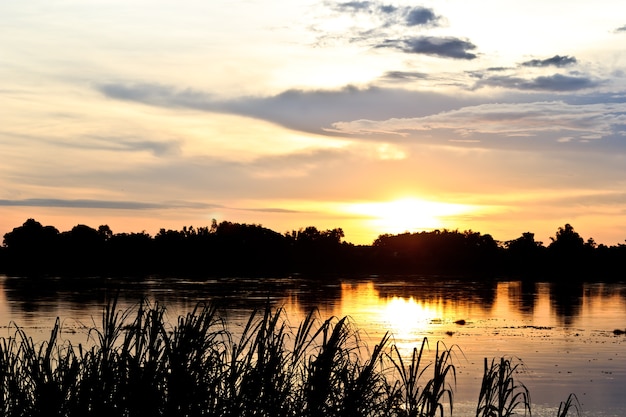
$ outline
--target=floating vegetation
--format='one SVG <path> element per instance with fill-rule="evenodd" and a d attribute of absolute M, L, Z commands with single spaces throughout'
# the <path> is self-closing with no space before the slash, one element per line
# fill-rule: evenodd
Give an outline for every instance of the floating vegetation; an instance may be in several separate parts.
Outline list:
<path fill-rule="evenodd" d="M 16 328 L 14 336 L 0 339 L 0 414 L 4 416 L 126 416 L 177 416 L 366 417 L 433 417 L 453 414 L 456 368 L 452 360 L 459 348 L 438 342 L 431 352 L 427 338 L 405 358 L 386 334 L 370 353 L 347 317 L 321 320 L 312 311 L 295 329 L 290 326 L 283 311 L 268 309 L 252 313 L 244 328 L 236 334 L 230 332 L 213 305 L 199 305 L 190 313 L 179 317 L 175 325 L 167 325 L 164 306 L 142 302 L 135 309 L 120 311 L 113 300 L 104 309 L 100 326 L 88 330 L 90 342 L 85 345 L 59 341 L 60 324 L 57 320 L 47 341 L 36 345 L 21 328 Z M 486 364 L 476 412 L 477 417 L 502 417 L 521 413 L 531 415 L 530 395 L 524 385 L 513 378 L 519 364 L 504 358 Z M 580 406 L 575 396 L 571 395 L 559 408 L 557 417 L 566 417 L 570 411 L 580 416 Z"/>

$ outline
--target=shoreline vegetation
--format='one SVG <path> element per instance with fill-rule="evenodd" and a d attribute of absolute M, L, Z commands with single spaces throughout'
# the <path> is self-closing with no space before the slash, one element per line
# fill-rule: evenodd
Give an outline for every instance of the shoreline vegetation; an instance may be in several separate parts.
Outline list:
<path fill-rule="evenodd" d="M 258 225 L 213 221 L 211 226 L 201 227 L 186 226 L 181 230 L 160 230 L 154 237 L 146 233 L 114 233 L 106 224 L 96 228 L 78 224 L 69 231 L 61 232 L 53 226 L 45 226 L 33 219 L 28 219 L 24 224 L 5 234 L 0 249 L 0 273 L 31 276 L 68 275 L 115 275 L 180 274 L 208 276 L 288 276 L 296 274 L 320 276 L 338 274 L 389 274 L 478 275 L 485 277 L 514 276 L 523 279 L 547 281 L 581 279 L 620 280 L 619 272 L 626 259 L 626 244 L 611 246 L 596 243 L 591 237 L 585 241 L 569 223 L 558 229 L 548 245 L 536 240 L 531 232 L 523 233 L 519 238 L 504 242 L 496 241 L 491 235 L 473 231 L 439 230 L 424 232 L 380 235 L 371 245 L 355 245 L 344 241 L 342 228 L 320 230 L 312 226 L 282 234 Z"/>
<path fill-rule="evenodd" d="M 165 306 L 143 300 L 136 308 L 123 311 L 117 309 L 115 299 L 105 305 L 100 326 L 94 326 L 88 331 L 89 343 L 75 346 L 59 339 L 60 323 L 58 318 L 48 341 L 37 345 L 17 326 L 13 337 L 0 338 L 0 413 L 4 416 L 109 416 L 168 416 L 362 417 L 429 417 L 454 415 L 454 394 L 456 387 L 456 365 L 453 360 L 462 349 L 438 342 L 432 347 L 426 338 L 404 358 L 388 334 L 371 350 L 359 339 L 358 332 L 347 317 L 321 320 L 313 310 L 297 327 L 287 321 L 283 311 L 268 308 L 252 313 L 245 327 L 235 335 L 230 332 L 214 306 L 198 304 L 193 311 L 179 317 L 175 325 L 167 324 Z M 485 358 L 482 382 L 475 410 L 475 417 L 499 417 L 532 414 L 530 392 L 517 379 L 519 362 L 504 358 L 489 360 Z M 558 408 L 554 417 L 581 415 L 580 403 L 572 393 Z"/>

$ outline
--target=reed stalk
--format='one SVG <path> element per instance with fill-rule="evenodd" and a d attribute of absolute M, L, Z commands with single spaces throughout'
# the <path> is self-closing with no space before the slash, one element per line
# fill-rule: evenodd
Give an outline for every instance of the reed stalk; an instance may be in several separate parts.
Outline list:
<path fill-rule="evenodd" d="M 557 413 L 557 417 L 567 417 L 572 410 L 577 416 L 581 416 L 581 406 L 579 401 L 576 395 L 572 393 L 568 397 L 565 402 L 561 402 L 558 409 Z"/>
<path fill-rule="evenodd" d="M 531 409 L 530 394 L 525 385 L 515 381 L 514 376 L 521 363 L 513 364 L 511 359 L 501 358 L 499 362 L 492 360 L 489 366 L 486 357 L 484 363 L 484 372 L 476 414 L 477 417 L 508 417 L 513 415 L 517 415 L 516 411 L 521 408 L 525 415 L 532 415 Z"/>
<path fill-rule="evenodd" d="M 348 317 L 320 320 L 314 311 L 310 312 L 293 333 L 282 309 L 254 311 L 237 337 L 229 331 L 214 306 L 201 304 L 169 326 L 165 306 L 143 300 L 135 309 L 119 311 L 115 298 L 104 307 L 101 325 L 88 330 L 89 340 L 85 346 L 58 341 L 61 328 L 58 318 L 47 341 L 37 345 L 17 326 L 13 336 L 0 339 L 0 415 L 11 417 L 33 416 L 82 417 L 98 416 L 119 417 L 159 416 L 174 417 L 219 416 L 318 417 L 430 417 L 452 415 L 456 373 L 453 357 L 458 348 L 437 343 L 432 360 L 426 358 L 429 348 L 427 339 L 413 349 L 409 358 L 404 358 L 388 333 L 369 353 Z M 520 411 L 531 415 L 530 396 L 526 387 L 513 379 L 519 365 L 503 358 L 499 362 L 485 360 L 485 370 L 476 412 L 476 417 L 505 417 Z M 580 414 L 580 405 L 574 394 L 559 406 L 557 417 Z"/>

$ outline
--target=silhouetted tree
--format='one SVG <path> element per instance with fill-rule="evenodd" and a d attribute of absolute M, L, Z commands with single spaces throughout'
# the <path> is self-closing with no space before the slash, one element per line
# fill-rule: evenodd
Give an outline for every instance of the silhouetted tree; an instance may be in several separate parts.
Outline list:
<path fill-rule="evenodd" d="M 478 274 L 485 276 L 492 274 L 522 273 L 526 276 L 559 280 L 565 284 L 570 277 L 587 278 L 594 276 L 620 278 L 626 255 L 626 245 L 611 246 L 599 245 L 591 238 L 584 240 L 569 223 L 559 227 L 548 248 L 536 240 L 532 232 L 524 232 L 521 237 L 500 244 L 490 235 L 468 230 L 463 232 L 447 229 L 424 232 L 380 235 L 371 246 L 356 246 L 344 241 L 344 231 L 340 228 L 321 230 L 313 226 L 281 234 L 259 225 L 212 221 L 211 225 L 202 227 L 185 226 L 180 230 L 160 229 L 154 238 L 145 232 L 114 234 L 107 224 L 96 229 L 80 224 L 63 233 L 51 226 L 45 226 L 29 218 L 23 225 L 4 235 L 3 245 L 0 249 L 0 271 L 22 274 L 117 274 L 178 273 L 207 275 L 256 276 L 282 275 L 298 272 L 321 275 L 341 273 L 381 273 Z"/>
<path fill-rule="evenodd" d="M 530 278 L 536 278 L 539 272 L 543 273 L 542 269 L 544 266 L 546 249 L 541 241 L 536 241 L 534 233 L 526 232 L 519 238 L 505 242 L 504 246 L 506 250 L 505 263 L 510 271 L 516 273 L 524 273 L 526 278 L 530 273 Z"/>
<path fill-rule="evenodd" d="M 559 227 L 555 236 L 550 238 L 552 242 L 548 245 L 548 249 L 551 271 L 560 281 L 572 278 L 582 278 L 592 270 L 591 265 L 589 265 L 590 255 L 594 248 L 586 245 L 584 240 L 574 229 L 569 223 L 563 227 Z"/>
<path fill-rule="evenodd" d="M 297 272 L 312 273 L 336 273 L 342 270 L 341 262 L 345 257 L 346 246 L 342 241 L 344 234 L 342 228 L 329 229 L 322 231 L 313 226 L 308 227 L 284 234 L 290 244 L 292 252 L 293 265 Z"/>
<path fill-rule="evenodd" d="M 30 217 L 22 226 L 14 228 L 11 232 L 5 233 L 3 242 L 7 249 L 7 257 L 10 263 L 9 268 L 23 271 L 29 273 L 44 273 L 54 268 L 59 255 L 58 250 L 58 243 L 59 231 L 55 228 L 51 226 L 43 226 L 35 220 Z"/>
<path fill-rule="evenodd" d="M 158 265 L 157 258 L 154 251 L 153 240 L 149 234 L 144 231 L 137 233 L 122 233 L 114 234 L 107 243 L 107 253 L 108 257 L 103 267 L 115 273 L 132 274 L 155 273 L 155 265 Z"/>
<path fill-rule="evenodd" d="M 61 233 L 59 237 L 59 243 L 61 252 L 58 259 L 60 263 L 58 268 L 68 273 L 85 273 L 99 269 L 104 253 L 104 248 L 106 236 L 97 230 L 85 225 L 80 224 L 73 227 L 70 231 Z"/>
<path fill-rule="evenodd" d="M 565 227 L 559 227 L 556 233 L 556 236 L 550 238 L 552 242 L 548 247 L 551 251 L 558 252 L 574 252 L 582 250 L 584 247 L 584 240 L 574 229 L 570 224 L 565 224 Z"/>
<path fill-rule="evenodd" d="M 52 226 L 42 226 L 42 224 L 29 217 L 22 226 L 14 228 L 12 232 L 5 233 L 3 241 L 4 245 L 13 250 L 33 250 L 37 248 L 48 248 L 54 245 L 59 234 L 58 230 Z"/>
<path fill-rule="evenodd" d="M 256 275 L 266 273 L 285 274 L 285 266 L 290 265 L 287 256 L 287 241 L 281 234 L 260 225 L 234 223 L 223 221 L 216 226 L 214 234 L 216 239 L 214 250 L 216 255 L 211 265 L 212 270 L 223 273 L 227 270 L 231 273 L 244 273 L 248 275 Z"/>
<path fill-rule="evenodd" d="M 470 230 L 462 232 L 444 229 L 429 232 L 405 233 L 398 235 L 381 235 L 374 242 L 375 256 L 378 267 L 382 270 L 389 269 L 395 272 L 456 273 L 473 272 L 486 272 L 495 270 L 498 265 L 499 250 L 498 243 L 489 235 L 484 235 Z"/>
<path fill-rule="evenodd" d="M 112 231 L 108 225 L 100 225 L 98 228 L 98 233 L 101 237 L 103 241 L 107 241 L 110 240 L 113 235 Z"/>

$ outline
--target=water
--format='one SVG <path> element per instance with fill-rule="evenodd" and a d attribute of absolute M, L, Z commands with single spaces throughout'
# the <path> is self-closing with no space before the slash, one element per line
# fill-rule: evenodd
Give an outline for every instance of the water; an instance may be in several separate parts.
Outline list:
<path fill-rule="evenodd" d="M 421 277 L 325 280 L 283 279 L 222 279 L 194 280 L 179 278 L 150 278 L 141 280 L 99 279 L 92 278 L 36 280 L 0 275 L 0 336 L 13 335 L 15 322 L 36 340 L 46 340 L 57 316 L 63 324 L 62 337 L 76 343 L 88 343 L 88 329 L 100 323 L 102 309 L 108 298 L 118 294 L 120 308 L 134 307 L 143 298 L 162 303 L 167 307 L 169 319 L 174 322 L 177 316 L 191 311 L 198 301 L 216 302 L 231 331 L 236 333 L 255 308 L 283 307 L 290 323 L 296 327 L 310 309 L 317 308 L 321 318 L 349 316 L 365 341 L 372 347 L 388 330 L 401 352 L 407 354 L 426 337 L 432 350 L 439 340 L 448 347 L 454 346 L 457 375 L 454 415 L 471 415 L 478 397 L 484 358 L 519 358 L 524 364 L 518 379 L 530 389 L 534 415 L 556 415 L 556 407 L 574 392 L 580 401 L 585 415 L 604 416 L 626 416 L 626 397 L 622 394 L 626 381 L 626 336 L 614 333 L 615 329 L 626 330 L 626 285 L 601 283 L 560 285 L 544 283 L 526 284 L 516 281 L 487 282 Z"/>

